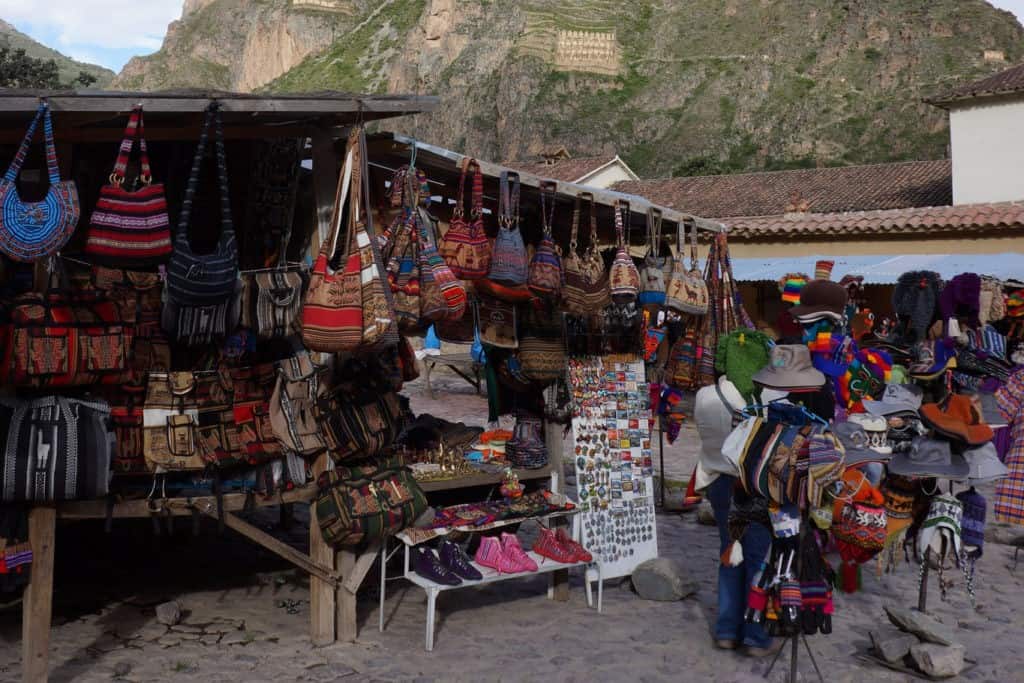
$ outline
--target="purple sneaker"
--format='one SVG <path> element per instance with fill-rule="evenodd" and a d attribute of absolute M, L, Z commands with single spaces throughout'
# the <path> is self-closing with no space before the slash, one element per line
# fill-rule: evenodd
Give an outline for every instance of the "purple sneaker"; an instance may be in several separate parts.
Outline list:
<path fill-rule="evenodd" d="M 472 565 L 468 556 L 460 545 L 450 540 L 444 540 L 440 545 L 438 552 L 441 564 L 463 580 L 470 581 L 477 581 L 483 578 L 481 573 Z"/>
<path fill-rule="evenodd" d="M 463 582 L 459 577 L 442 564 L 433 550 L 426 548 L 413 547 L 411 551 L 412 555 L 412 565 L 415 573 L 422 577 L 441 585 L 454 586 L 459 585 Z"/>

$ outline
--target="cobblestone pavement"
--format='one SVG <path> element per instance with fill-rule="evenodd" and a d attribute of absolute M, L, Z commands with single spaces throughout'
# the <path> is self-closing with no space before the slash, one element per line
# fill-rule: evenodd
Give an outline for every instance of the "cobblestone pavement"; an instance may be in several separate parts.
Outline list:
<path fill-rule="evenodd" d="M 357 643 L 315 648 L 308 642 L 309 596 L 302 576 L 234 535 L 217 536 L 212 528 L 193 539 L 184 522 L 174 536 L 153 541 L 149 524 L 116 526 L 114 537 L 104 536 L 101 524 L 82 523 L 60 529 L 55 617 L 51 643 L 51 680 L 56 681 L 392 681 L 760 681 L 767 662 L 712 649 L 709 636 L 716 606 L 717 539 L 715 529 L 697 524 L 695 515 L 659 514 L 659 552 L 677 561 L 700 585 L 696 596 L 675 604 L 642 601 L 624 585 L 607 584 L 602 615 L 586 607 L 580 575 L 572 576 L 569 603 L 549 602 L 544 577 L 443 594 L 439 600 L 436 645 L 432 654 L 424 651 L 425 600 L 423 592 L 400 581 L 390 583 L 384 611 L 388 629 L 379 634 L 375 572 L 366 580 L 359 604 L 361 630 Z M 974 681 L 1024 681 L 1023 566 L 1014 573 L 1011 547 L 989 542 L 979 566 L 978 610 L 971 610 L 960 576 L 954 576 L 948 604 L 941 601 L 933 582 L 930 608 L 945 623 L 954 625 L 974 665 L 962 678 Z M 882 604 L 916 605 L 916 570 L 903 564 L 896 573 L 876 576 L 872 566 L 865 567 L 863 592 L 838 596 L 833 635 L 808 639 L 830 683 L 906 681 L 903 675 L 860 662 L 854 656 L 869 646 L 868 630 L 884 619 Z M 414 408 L 479 422 L 486 419 L 484 403 L 469 386 L 445 379 L 437 402 L 431 402 L 411 385 Z M 0 609 L 0 681 L 20 681 L 20 612 L 16 604 Z M 180 600 L 185 616 L 183 624 L 170 629 L 155 622 L 154 605 L 171 598 Z M 688 476 L 693 458 L 683 445 L 666 450 L 670 478 Z M 817 680 L 802 649 L 800 681 Z M 785 657 L 769 680 L 785 681 Z M 297 527 L 288 539 L 299 544 L 305 532 Z M 276 519 L 260 518 L 268 529 Z"/>

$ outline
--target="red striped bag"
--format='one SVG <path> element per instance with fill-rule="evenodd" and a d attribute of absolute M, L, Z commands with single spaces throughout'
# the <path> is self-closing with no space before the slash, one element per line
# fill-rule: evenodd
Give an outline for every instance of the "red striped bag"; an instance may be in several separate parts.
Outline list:
<path fill-rule="evenodd" d="M 447 307 L 446 320 L 459 320 L 464 314 L 467 307 L 467 295 L 464 285 L 454 274 L 436 248 L 434 238 L 437 234 L 435 220 L 422 207 L 418 207 L 419 226 L 421 278 L 426 281 L 428 271 L 432 278 L 433 282 L 440 290 Z"/>
<path fill-rule="evenodd" d="M 466 280 L 473 280 L 485 278 L 490 270 L 491 254 L 491 246 L 484 229 L 483 212 L 483 177 L 478 161 L 468 158 L 463 161 L 459 187 L 458 200 L 454 210 L 448 231 L 444 235 L 439 247 L 439 251 L 456 277 Z M 464 217 L 464 190 L 467 173 L 472 169 L 471 207 L 469 221 Z"/>
<path fill-rule="evenodd" d="M 353 244 L 356 227 L 353 223 L 356 211 L 349 211 L 341 262 L 344 266 L 336 272 L 328 265 L 336 251 L 339 235 L 346 217 L 344 209 L 352 184 L 355 148 L 351 141 L 340 178 L 332 218 L 332 232 L 323 242 L 314 266 L 302 308 L 302 339 L 307 349 L 324 352 L 354 351 L 363 341 L 362 264 L 359 250 Z"/>
<path fill-rule="evenodd" d="M 128 268 L 143 268 L 166 262 L 172 253 L 172 247 L 164 185 L 152 182 L 152 174 L 144 134 L 142 105 L 137 105 L 132 111 L 109 183 L 101 188 L 100 197 L 91 217 L 85 252 L 97 263 Z M 136 137 L 139 145 L 140 171 L 136 181 L 140 187 L 134 191 L 125 188 L 126 172 L 130 156 Z"/>

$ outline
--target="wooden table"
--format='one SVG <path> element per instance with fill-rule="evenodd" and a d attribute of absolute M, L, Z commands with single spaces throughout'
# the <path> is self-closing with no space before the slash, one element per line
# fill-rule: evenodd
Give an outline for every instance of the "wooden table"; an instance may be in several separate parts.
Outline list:
<path fill-rule="evenodd" d="M 450 369 L 476 389 L 477 393 L 481 393 L 482 383 L 481 373 L 483 366 L 474 360 L 469 352 L 459 353 L 433 355 L 426 355 L 422 359 L 425 369 L 425 376 L 428 392 L 432 399 L 436 398 L 435 394 L 431 385 L 431 373 L 438 364 Z"/>

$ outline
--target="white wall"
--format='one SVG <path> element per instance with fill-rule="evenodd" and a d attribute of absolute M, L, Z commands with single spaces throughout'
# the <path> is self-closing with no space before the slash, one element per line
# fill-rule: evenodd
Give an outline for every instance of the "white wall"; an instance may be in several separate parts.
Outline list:
<path fill-rule="evenodd" d="M 1016 101 L 988 103 L 981 99 L 950 112 L 950 125 L 954 204 L 964 204 L 1024 200 L 1024 98 Z"/>
<path fill-rule="evenodd" d="M 628 181 L 637 179 L 621 161 L 616 161 L 583 178 L 577 182 L 581 184 L 603 189 L 608 189 L 614 184 L 621 181 Z"/>

